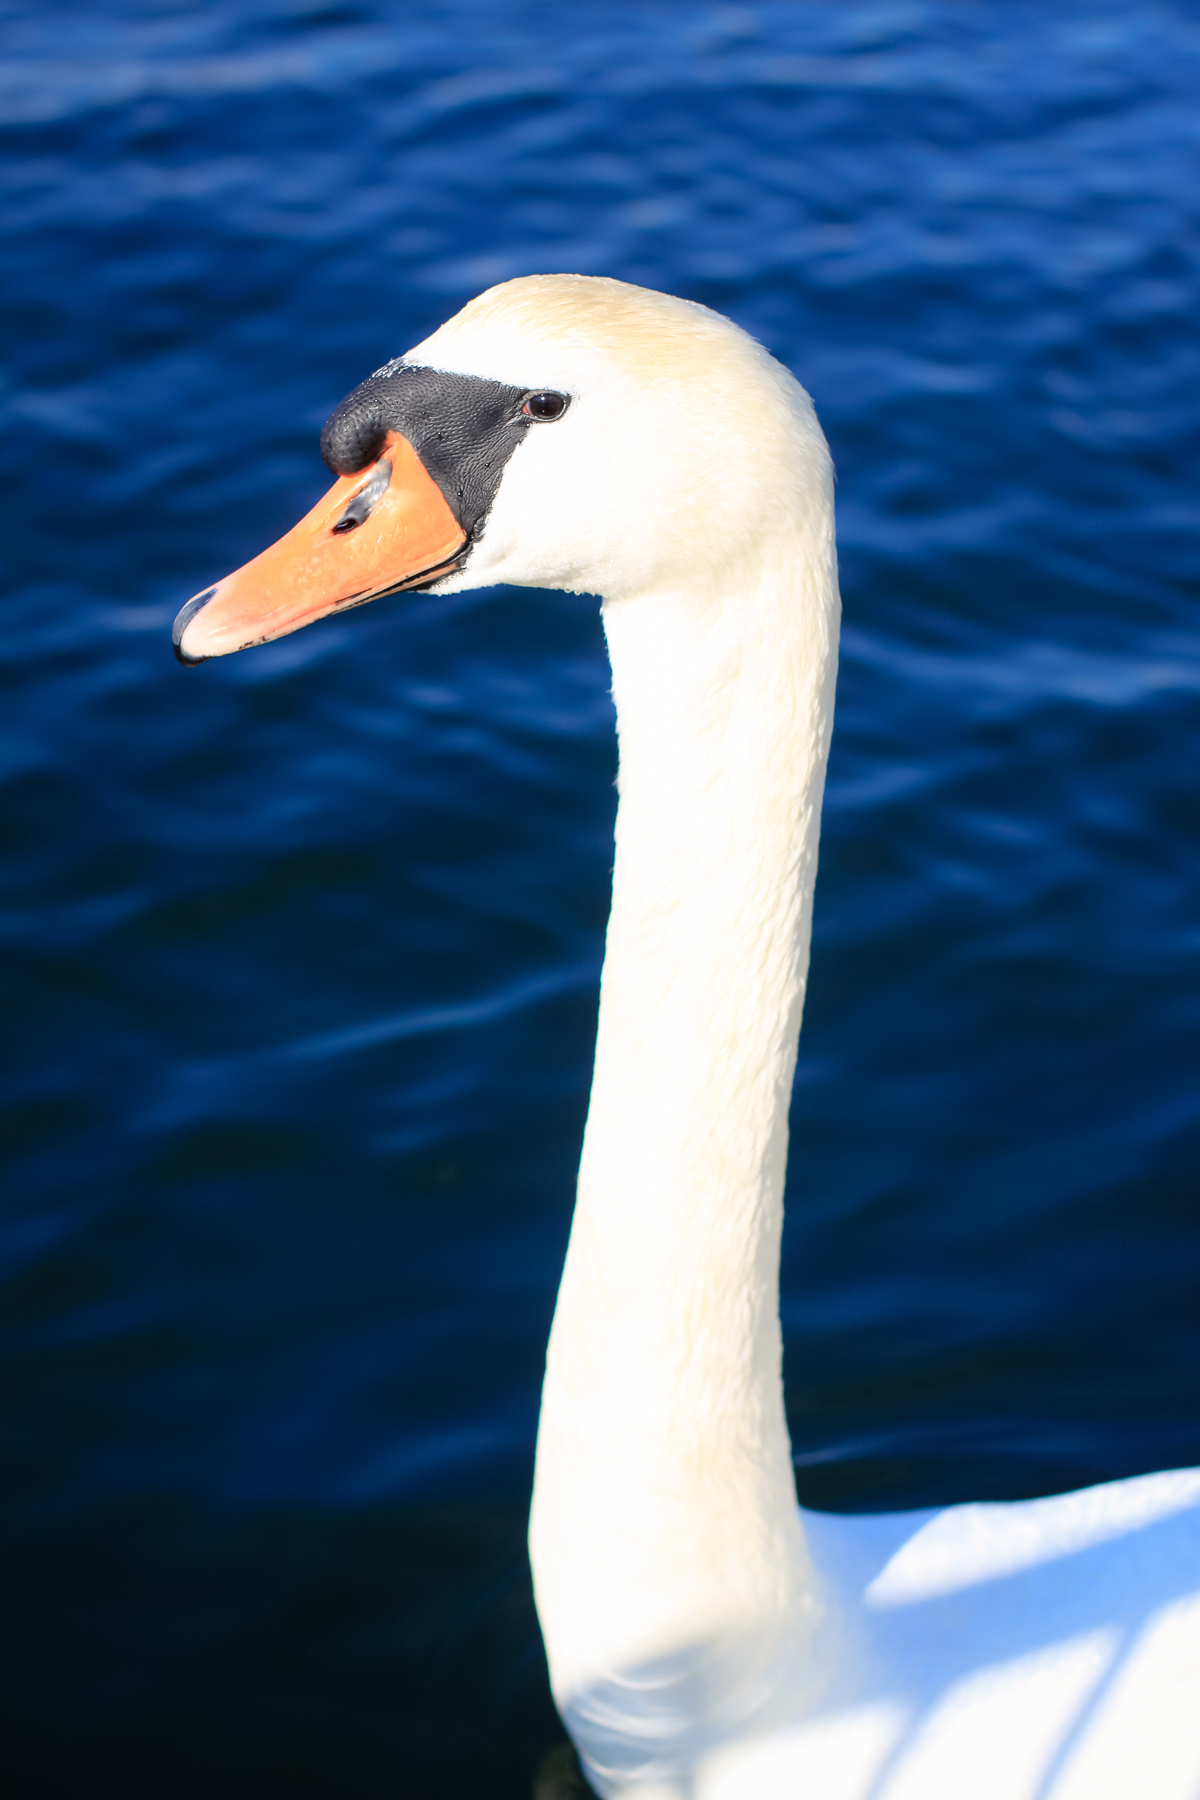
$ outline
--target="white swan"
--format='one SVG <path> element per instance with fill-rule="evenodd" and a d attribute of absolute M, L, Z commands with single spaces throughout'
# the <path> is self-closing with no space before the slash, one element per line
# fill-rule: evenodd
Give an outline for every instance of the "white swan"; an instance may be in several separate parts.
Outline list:
<path fill-rule="evenodd" d="M 1040 1501 L 850 1519 L 798 1511 L 782 1400 L 777 1287 L 788 1104 L 805 982 L 822 787 L 831 726 L 838 616 L 829 456 L 809 399 L 785 370 L 731 323 L 693 304 L 609 281 L 552 275 L 495 288 L 343 402 L 322 437 L 339 482 L 292 534 L 183 609 L 175 634 L 183 661 L 223 654 L 398 587 L 460 588 L 505 582 L 602 594 L 621 745 L 616 860 L 592 1092 L 573 1229 L 551 1338 L 539 1432 L 530 1542 L 537 1600 L 556 1699 L 596 1790 L 608 1800 L 1178 1800 L 1200 1793 L 1200 1470 L 1155 1475 Z"/>

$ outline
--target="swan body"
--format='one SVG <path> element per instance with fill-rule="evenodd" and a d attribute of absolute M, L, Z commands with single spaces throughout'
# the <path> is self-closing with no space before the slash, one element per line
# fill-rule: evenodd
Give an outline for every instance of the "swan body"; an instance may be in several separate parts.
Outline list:
<path fill-rule="evenodd" d="M 202 661 L 400 587 L 464 588 L 502 582 L 601 594 L 621 748 L 616 853 L 593 1082 L 572 1232 L 548 1351 L 529 1536 L 535 1590 L 556 1701 L 603 1800 L 1078 1800 L 1200 1792 L 1200 1471 L 1170 1472 L 1040 1501 L 850 1519 L 799 1511 L 782 1398 L 778 1275 L 788 1108 L 805 985 L 822 790 L 831 730 L 839 611 L 829 456 L 809 398 L 791 376 L 730 322 L 694 304 L 597 278 L 550 275 L 494 288 L 344 401 L 322 439 L 338 484 L 292 534 L 182 610 L 175 637 L 183 661 Z"/>

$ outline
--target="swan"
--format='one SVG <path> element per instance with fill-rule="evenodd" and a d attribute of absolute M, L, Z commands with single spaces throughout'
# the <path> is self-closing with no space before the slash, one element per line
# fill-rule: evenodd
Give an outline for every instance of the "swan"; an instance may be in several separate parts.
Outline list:
<path fill-rule="evenodd" d="M 549 1344 L 536 1453 L 529 1550 L 554 1696 L 595 1792 L 611 1800 L 1191 1800 L 1200 1792 L 1200 1469 L 1168 1471 L 1038 1500 L 848 1518 L 799 1510 L 782 1396 L 778 1276 L 788 1109 L 806 977 L 823 782 L 831 731 L 839 614 L 830 458 L 809 397 L 789 373 L 729 320 L 690 302 L 602 278 L 556 275 L 515 279 L 483 294 L 416 348 L 379 369 L 336 408 L 321 437 L 336 484 L 282 540 L 184 606 L 173 639 L 188 665 L 266 641 L 381 594 L 506 583 L 600 594 L 618 722 L 620 807 L 593 1079 L 572 1228 Z"/>

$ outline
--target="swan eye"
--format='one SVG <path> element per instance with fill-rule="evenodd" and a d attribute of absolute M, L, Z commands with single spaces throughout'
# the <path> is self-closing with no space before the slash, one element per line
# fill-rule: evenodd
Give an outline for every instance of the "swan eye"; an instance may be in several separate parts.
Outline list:
<path fill-rule="evenodd" d="M 561 417 L 567 408 L 569 398 L 561 393 L 547 391 L 530 394 L 523 403 L 522 412 L 536 420 L 543 422 L 551 422 Z"/>
<path fill-rule="evenodd" d="M 332 528 L 334 534 L 347 533 L 363 523 L 378 504 L 387 490 L 392 474 L 391 460 L 383 459 L 377 465 L 366 484 L 353 496 Z"/>

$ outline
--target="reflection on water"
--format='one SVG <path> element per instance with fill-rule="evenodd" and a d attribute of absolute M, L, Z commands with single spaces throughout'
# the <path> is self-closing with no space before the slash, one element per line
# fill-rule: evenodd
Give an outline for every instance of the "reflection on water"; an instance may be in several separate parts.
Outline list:
<path fill-rule="evenodd" d="M 611 273 L 712 303 L 757 333 L 813 391 L 835 451 L 847 623 L 794 1128 L 784 1289 L 789 1403 L 804 1498 L 847 1509 L 1026 1493 L 1196 1460 L 1196 1233 L 1200 660 L 1195 614 L 1196 268 L 1192 166 L 1200 31 L 1183 9 L 906 4 L 721 7 L 443 3 L 409 19 L 380 6 L 113 4 L 5 13 L 7 425 L 3 795 L 8 1060 L 2 1098 L 7 1702 L 17 1790 L 55 1799 L 99 1775 L 130 1793 L 522 1795 L 555 1735 L 522 1548 L 538 1385 L 586 1099 L 615 805 L 608 678 L 594 602 L 554 594 L 399 597 L 222 665 L 177 670 L 166 635 L 178 602 L 279 535 L 327 484 L 315 435 L 341 394 L 489 282 L 540 267 Z"/>

